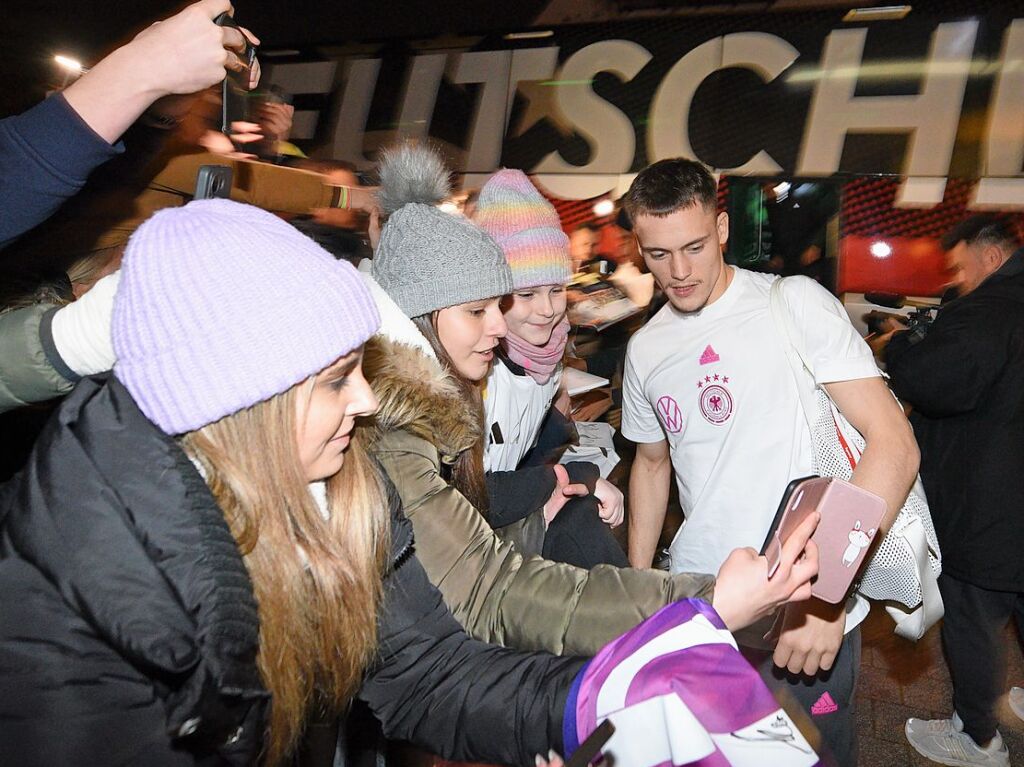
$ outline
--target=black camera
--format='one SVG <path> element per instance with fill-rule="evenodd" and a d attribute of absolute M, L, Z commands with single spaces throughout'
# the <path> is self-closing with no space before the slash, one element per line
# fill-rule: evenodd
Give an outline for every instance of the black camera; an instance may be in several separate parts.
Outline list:
<path fill-rule="evenodd" d="M 871 303 L 890 308 L 898 309 L 910 306 L 914 309 L 907 315 L 898 314 L 876 310 L 866 314 L 864 318 L 870 332 L 874 334 L 881 334 L 886 332 L 885 323 L 887 319 L 894 319 L 906 326 L 908 332 L 913 334 L 915 342 L 924 338 L 930 326 L 934 321 L 940 307 L 909 301 L 906 297 L 880 293 L 867 293 L 864 298 Z"/>
<path fill-rule="evenodd" d="M 911 313 L 907 315 L 906 322 L 908 328 L 907 332 L 911 333 L 915 342 L 924 338 L 935 319 L 936 319 L 939 307 L 917 307 Z"/>

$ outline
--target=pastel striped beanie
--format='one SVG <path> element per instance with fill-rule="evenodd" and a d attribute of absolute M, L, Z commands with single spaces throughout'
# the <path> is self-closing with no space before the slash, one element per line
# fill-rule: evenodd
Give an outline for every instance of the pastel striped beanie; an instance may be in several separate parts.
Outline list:
<path fill-rule="evenodd" d="M 571 273 L 568 238 L 562 230 L 556 210 L 539 192 L 521 170 L 503 169 L 493 175 L 482 188 L 476 207 L 475 222 L 500 245 L 511 269 L 515 290 L 554 284 L 563 285 L 569 281 Z"/>

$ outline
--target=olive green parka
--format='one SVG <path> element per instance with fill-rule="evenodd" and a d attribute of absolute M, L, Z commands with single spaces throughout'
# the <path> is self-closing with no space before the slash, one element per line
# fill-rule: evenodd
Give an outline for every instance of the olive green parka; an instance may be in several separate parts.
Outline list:
<path fill-rule="evenodd" d="M 381 404 L 369 434 L 370 447 L 399 492 L 405 512 L 415 528 L 415 552 L 455 616 L 474 638 L 523 650 L 544 650 L 559 654 L 589 655 L 671 602 L 688 596 L 711 600 L 715 580 L 709 576 L 599 566 L 589 571 L 519 553 L 513 544 L 498 537 L 481 514 L 442 476 L 442 464 L 450 464 L 481 435 L 481 423 L 450 377 L 437 362 L 415 348 L 377 336 L 367 345 L 363 368 Z"/>

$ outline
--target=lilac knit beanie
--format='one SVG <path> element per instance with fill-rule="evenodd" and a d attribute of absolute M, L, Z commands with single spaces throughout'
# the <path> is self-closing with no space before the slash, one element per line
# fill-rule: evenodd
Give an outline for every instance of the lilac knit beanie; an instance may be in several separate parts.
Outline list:
<path fill-rule="evenodd" d="M 378 328 L 380 318 L 368 290 L 351 264 L 339 261 L 283 220 L 258 208 L 222 199 L 210 199 L 160 211 L 140 226 L 128 243 L 113 311 L 112 337 L 117 360 L 113 371 L 151 421 L 170 436 L 192 431 L 283 392 L 321 370 L 365 342 Z"/>
<path fill-rule="evenodd" d="M 482 188 L 476 206 L 474 221 L 495 240 L 501 248 L 512 271 L 513 283 L 516 290 L 547 285 L 568 283 L 571 274 L 568 238 L 561 228 L 559 217 L 555 209 L 540 193 L 521 170 L 503 169 L 493 175 Z"/>

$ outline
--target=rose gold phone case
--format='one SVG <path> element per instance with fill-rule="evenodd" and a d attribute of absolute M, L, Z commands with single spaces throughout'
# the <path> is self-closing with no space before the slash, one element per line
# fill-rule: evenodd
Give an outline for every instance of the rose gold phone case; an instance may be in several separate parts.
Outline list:
<path fill-rule="evenodd" d="M 884 499 L 838 478 L 813 478 L 801 483 L 793 493 L 774 537 L 766 552 L 769 563 L 769 578 L 778 565 L 782 544 L 811 511 L 818 510 L 822 517 L 812 538 L 818 547 L 819 573 L 812 585 L 812 596 L 833 604 L 843 601 L 873 541 L 886 510 Z"/>
<path fill-rule="evenodd" d="M 768 578 L 772 577 L 779 565 L 782 545 L 806 517 L 810 513 L 816 509 L 830 482 L 829 478 L 811 477 L 797 483 L 790 493 L 775 530 L 764 549 L 764 553 L 768 561 Z"/>

